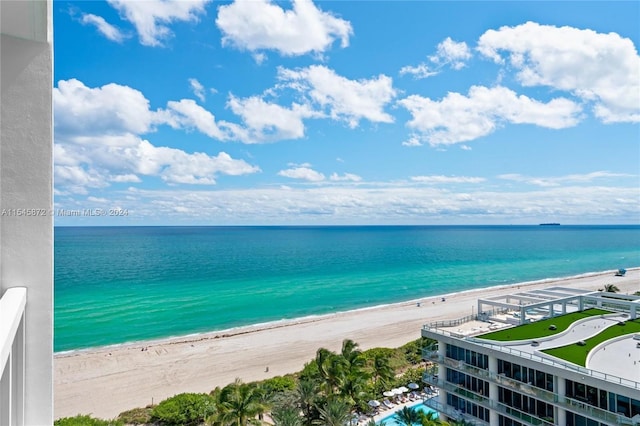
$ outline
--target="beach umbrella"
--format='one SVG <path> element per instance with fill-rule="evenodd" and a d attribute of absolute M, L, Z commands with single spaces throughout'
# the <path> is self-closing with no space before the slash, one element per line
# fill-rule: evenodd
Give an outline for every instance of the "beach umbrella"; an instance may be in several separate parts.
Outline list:
<path fill-rule="evenodd" d="M 409 391 L 409 389 L 407 387 L 403 386 L 399 387 L 398 389 L 401 393 L 405 393 Z"/>
<path fill-rule="evenodd" d="M 404 392 L 398 388 L 395 388 L 391 390 L 395 395 L 400 395 Z"/>
<path fill-rule="evenodd" d="M 391 397 L 395 395 L 395 393 L 392 389 L 391 391 L 387 391 L 383 392 L 383 395 L 386 397 Z"/>
<path fill-rule="evenodd" d="M 410 389 L 414 390 L 419 389 L 420 386 L 417 384 L 412 382 L 407 385 L 409 389 Z"/>
<path fill-rule="evenodd" d="M 382 404 L 379 401 L 375 400 L 370 400 L 368 403 L 368 405 L 375 408 L 376 407 L 378 407 Z"/>

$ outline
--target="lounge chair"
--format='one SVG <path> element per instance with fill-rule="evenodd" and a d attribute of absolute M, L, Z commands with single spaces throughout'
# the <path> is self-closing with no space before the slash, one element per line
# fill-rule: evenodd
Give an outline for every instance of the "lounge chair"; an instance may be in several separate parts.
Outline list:
<path fill-rule="evenodd" d="M 394 408 L 396 405 L 392 403 L 387 399 L 386 398 L 383 402 L 383 405 L 390 409 Z"/>

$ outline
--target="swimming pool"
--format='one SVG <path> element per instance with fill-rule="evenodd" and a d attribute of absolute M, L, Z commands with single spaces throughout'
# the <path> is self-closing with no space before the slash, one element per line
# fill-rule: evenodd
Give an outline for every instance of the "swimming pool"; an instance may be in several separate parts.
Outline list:
<path fill-rule="evenodd" d="M 386 417 L 377 421 L 375 425 L 379 425 L 384 422 L 386 426 L 393 426 L 404 425 L 398 421 L 396 417 L 395 413 L 399 409 L 395 409 L 393 412 Z M 418 412 L 423 412 L 427 413 L 432 412 L 437 417 L 438 412 L 426 406 L 422 403 L 419 403 L 410 407 L 415 408 Z"/>

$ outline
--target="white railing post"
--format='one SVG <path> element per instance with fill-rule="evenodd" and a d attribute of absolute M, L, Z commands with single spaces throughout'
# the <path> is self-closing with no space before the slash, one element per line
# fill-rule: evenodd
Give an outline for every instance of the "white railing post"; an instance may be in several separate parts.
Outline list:
<path fill-rule="evenodd" d="M 0 425 L 17 426 L 24 426 L 25 388 L 25 325 L 24 327 L 27 288 L 20 287 L 8 288 L 0 300 Z"/>

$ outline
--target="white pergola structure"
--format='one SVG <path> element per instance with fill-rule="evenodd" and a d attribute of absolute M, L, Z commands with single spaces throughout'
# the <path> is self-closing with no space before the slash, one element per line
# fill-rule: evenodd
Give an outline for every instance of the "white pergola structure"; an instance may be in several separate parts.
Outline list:
<path fill-rule="evenodd" d="M 489 319 L 516 324 L 523 324 L 540 317 L 552 317 L 593 307 L 597 307 L 614 311 L 628 312 L 631 319 L 635 319 L 640 311 L 640 296 L 636 296 L 598 291 L 594 292 L 585 290 L 561 287 L 551 287 L 546 289 L 532 290 L 478 300 L 478 319 L 485 320 Z M 496 313 L 508 314 L 501 316 Z"/>

